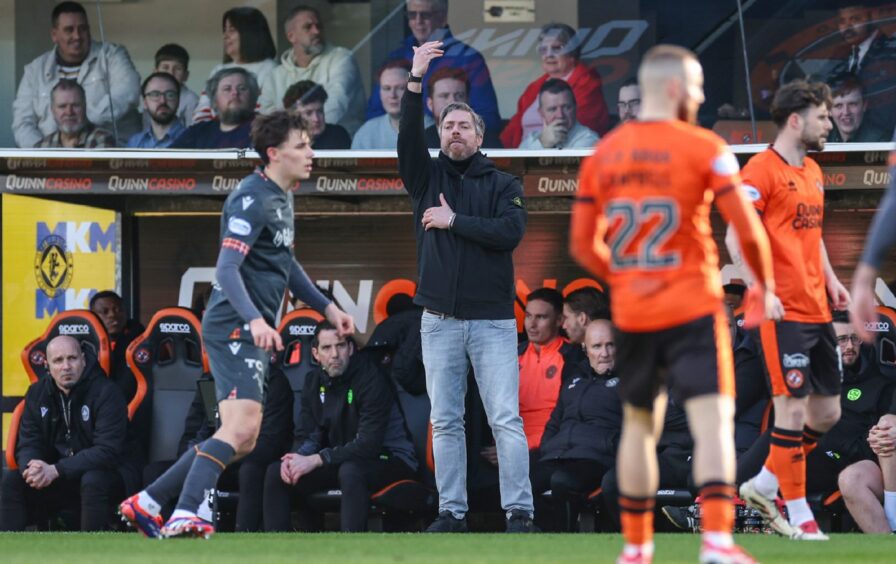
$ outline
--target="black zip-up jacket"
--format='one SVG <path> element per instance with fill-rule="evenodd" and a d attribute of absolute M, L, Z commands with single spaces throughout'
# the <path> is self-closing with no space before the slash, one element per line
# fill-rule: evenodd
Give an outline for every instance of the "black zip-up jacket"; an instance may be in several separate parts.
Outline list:
<path fill-rule="evenodd" d="M 620 435 L 622 420 L 622 407 L 617 388 L 618 378 L 610 374 L 601 377 L 592 368 L 586 359 L 576 365 L 569 380 L 562 382 L 558 401 L 544 430 L 540 448 L 543 460 L 570 459 L 584 459 L 595 460 L 609 468 L 614 467 Z"/>
<path fill-rule="evenodd" d="M 298 453 L 304 455 L 319 454 L 325 465 L 337 465 L 349 460 L 362 461 L 394 456 L 402 460 L 414 471 L 417 467 L 413 445 L 405 433 L 400 413 L 388 384 L 374 361 L 375 355 L 369 351 L 361 350 L 352 355 L 345 373 L 338 378 L 331 378 L 319 367 L 306 376 L 302 397 L 302 426 L 297 435 Z"/>
<path fill-rule="evenodd" d="M 120 389 L 106 377 L 94 359 L 88 359 L 83 376 L 66 396 L 60 391 L 51 377 L 47 376 L 30 386 L 25 397 L 25 409 L 21 419 L 16 448 L 16 462 L 22 472 L 30 460 L 37 459 L 55 465 L 61 478 L 75 479 L 92 469 L 116 469 L 123 457 L 127 432 L 127 407 Z"/>
<path fill-rule="evenodd" d="M 417 290 L 414 302 L 422 307 L 464 319 L 514 319 L 514 280 L 512 254 L 524 235 L 527 217 L 519 178 L 500 171 L 480 151 L 474 154 L 465 173 L 461 174 L 442 151 L 436 159 L 431 159 L 425 143 L 422 94 L 406 91 L 402 99 L 402 108 L 397 145 L 400 176 L 412 200 L 419 267 Z M 452 229 L 432 229 L 425 231 L 421 223 L 423 214 L 429 207 L 440 206 L 441 193 L 456 214 Z"/>

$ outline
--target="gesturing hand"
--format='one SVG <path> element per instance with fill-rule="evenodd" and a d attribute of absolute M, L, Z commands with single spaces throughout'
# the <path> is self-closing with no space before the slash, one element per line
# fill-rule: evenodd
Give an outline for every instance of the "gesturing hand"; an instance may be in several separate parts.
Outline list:
<path fill-rule="evenodd" d="M 448 229 L 450 225 L 454 213 L 452 209 L 448 204 L 443 194 L 439 195 L 441 205 L 437 207 L 431 207 L 424 211 L 422 221 L 422 225 L 426 231 L 433 228 L 440 229 Z"/>
<path fill-rule="evenodd" d="M 425 75 L 432 60 L 441 56 L 445 53 L 441 48 L 443 44 L 441 41 L 433 41 L 425 43 L 418 47 L 413 47 L 414 54 L 412 64 L 412 68 L 411 72 L 415 76 L 421 77 Z"/>

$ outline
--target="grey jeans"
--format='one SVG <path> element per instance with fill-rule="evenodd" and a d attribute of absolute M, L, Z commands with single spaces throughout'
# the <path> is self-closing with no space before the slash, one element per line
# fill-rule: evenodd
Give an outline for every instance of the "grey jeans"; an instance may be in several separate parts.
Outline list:
<path fill-rule="evenodd" d="M 465 320 L 424 312 L 421 323 L 421 337 L 427 389 L 432 404 L 431 415 L 436 482 L 439 493 L 439 512 L 448 511 L 458 518 L 464 517 L 468 509 L 466 482 L 467 458 L 464 425 L 464 404 L 467 387 L 467 375 L 471 362 L 489 423 L 495 437 L 499 462 L 499 481 L 502 507 L 507 511 L 518 509 L 533 514 L 533 500 L 529 475 L 529 454 L 519 411 L 519 374 L 515 320 Z"/>

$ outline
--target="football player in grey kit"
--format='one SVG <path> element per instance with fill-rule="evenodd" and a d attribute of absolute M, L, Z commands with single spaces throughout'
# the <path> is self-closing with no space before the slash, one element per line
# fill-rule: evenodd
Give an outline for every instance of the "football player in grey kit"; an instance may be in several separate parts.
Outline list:
<path fill-rule="evenodd" d="M 118 510 L 126 521 L 149 537 L 210 536 L 214 531 L 211 515 L 202 510 L 208 492 L 213 489 L 221 472 L 230 464 L 253 450 L 262 419 L 262 407 L 271 349 L 282 350 L 282 340 L 274 328 L 276 315 L 286 289 L 326 317 L 343 336 L 354 332 L 353 319 L 320 293 L 293 255 L 294 217 L 292 188 L 297 182 L 310 176 L 313 155 L 306 126 L 300 117 L 282 111 L 256 118 L 252 131 L 253 143 L 264 165 L 244 179 L 224 204 L 221 225 L 221 245 L 216 267 L 216 283 L 203 320 L 203 338 L 215 382 L 221 426 L 213 436 L 182 455 L 168 471 L 142 491 L 123 501 Z M 161 506 L 180 494 L 174 513 L 164 526 L 159 513 Z"/>

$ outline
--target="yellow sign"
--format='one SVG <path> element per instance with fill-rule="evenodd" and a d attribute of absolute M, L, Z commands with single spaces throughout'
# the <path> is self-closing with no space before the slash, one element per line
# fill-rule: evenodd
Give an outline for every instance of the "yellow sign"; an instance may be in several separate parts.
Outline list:
<path fill-rule="evenodd" d="M 90 297 L 96 292 L 109 289 L 120 291 L 120 228 L 117 212 L 37 198 L 3 194 L 2 199 L 3 336 L 2 393 L 4 397 L 24 395 L 29 384 L 20 359 L 20 353 L 29 342 L 43 333 L 53 316 L 60 312 L 72 309 L 87 309 Z"/>

